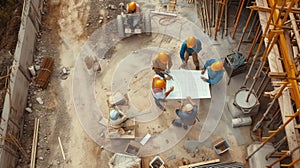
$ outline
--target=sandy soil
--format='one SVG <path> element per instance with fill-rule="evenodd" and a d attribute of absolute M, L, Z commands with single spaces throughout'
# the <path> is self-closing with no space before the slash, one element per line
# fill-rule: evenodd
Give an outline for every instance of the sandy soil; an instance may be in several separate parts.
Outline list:
<path fill-rule="evenodd" d="M 26 113 L 25 118 L 24 129 L 22 143 L 26 151 L 30 154 L 33 131 L 34 117 L 40 117 L 40 124 L 39 139 L 36 165 L 41 168 L 48 167 L 68 167 L 72 168 L 99 167 L 104 168 L 108 167 L 107 162 L 113 154 L 101 148 L 101 146 L 92 141 L 82 128 L 75 112 L 73 101 L 72 84 L 72 79 L 74 67 L 77 57 L 80 52 L 81 47 L 88 38 L 90 34 L 100 26 L 99 22 L 99 16 L 106 16 L 102 24 L 106 23 L 107 16 L 114 17 L 121 10 L 110 10 L 105 8 L 110 4 L 118 6 L 119 1 L 74 0 L 70 1 L 65 1 L 53 0 L 46 3 L 45 10 L 45 16 L 43 22 L 40 41 L 37 46 L 38 50 L 37 56 L 51 56 L 55 58 L 55 68 L 53 72 L 49 86 L 46 90 L 39 90 L 32 85 L 30 88 L 29 97 L 34 109 L 32 113 Z M 166 159 L 169 155 L 173 153 L 177 155 L 176 159 L 165 162 L 171 167 L 175 167 L 177 161 L 182 156 L 187 157 L 193 162 L 210 160 L 218 157 L 211 148 L 204 147 L 195 154 L 187 152 L 182 148 L 184 141 L 182 141 L 170 150 L 163 153 L 162 157 Z M 153 37 L 155 42 L 165 48 L 170 47 L 169 43 L 173 39 L 163 36 Z M 62 67 L 68 67 L 71 73 L 65 81 L 60 78 L 60 74 Z M 184 140 L 197 139 L 195 132 L 199 131 L 199 128 L 193 128 L 192 130 Z M 66 158 L 66 160 L 63 160 L 57 137 L 61 139 Z M 19 162 L 19 167 L 28 167 L 29 161 L 21 158 Z M 152 133 L 159 133 L 165 126 L 159 127 L 154 130 L 143 126 Z M 236 152 L 231 152 L 231 155 L 241 161 L 243 154 Z M 36 97 L 41 97 L 44 101 L 44 105 L 37 104 Z M 148 106 L 148 101 L 144 104 L 136 103 L 138 108 L 143 108 L 143 106 Z M 106 82 L 101 82 L 102 86 L 100 90 L 105 88 Z M 136 90 L 132 90 L 129 94 L 136 95 Z M 170 49 L 178 53 L 178 49 L 171 47 Z M 140 95 L 144 97 L 148 96 L 146 92 Z M 129 47 L 126 51 L 131 51 L 135 49 Z M 133 79 L 130 84 L 137 83 Z M 174 46 L 178 46 L 178 41 L 176 41 Z M 97 95 L 104 98 L 107 95 Z M 238 151 L 244 151 L 240 147 Z M 233 139 L 232 144 L 236 143 Z M 142 85 L 148 85 L 143 82 Z M 147 74 L 147 70 L 143 73 Z M 136 96 L 137 100 L 140 97 Z M 223 159 L 228 161 L 228 158 Z M 159 42 L 164 41 L 164 43 Z"/>

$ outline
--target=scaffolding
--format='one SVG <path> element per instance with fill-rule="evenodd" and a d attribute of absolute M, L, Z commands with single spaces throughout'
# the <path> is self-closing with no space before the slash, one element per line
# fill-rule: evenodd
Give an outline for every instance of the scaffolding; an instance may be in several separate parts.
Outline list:
<path fill-rule="evenodd" d="M 282 123 L 276 130 L 269 130 L 269 136 L 263 138 L 263 140 L 258 148 L 247 156 L 246 161 L 250 158 L 268 142 L 272 140 L 277 134 L 283 130 L 285 130 L 289 149 L 288 151 L 282 151 L 279 158 L 275 161 L 266 167 L 271 167 L 282 160 L 290 156 L 292 160 L 290 164 L 281 164 L 280 167 L 300 167 L 300 152 L 299 154 L 300 143 L 297 120 L 300 118 L 300 108 L 299 75 L 299 51 L 300 47 L 299 32 L 299 23 L 297 23 L 295 18 L 299 19 L 299 8 L 297 8 L 298 0 L 282 1 L 268 0 L 267 2 L 262 0 L 256 0 L 256 5 L 249 7 L 253 10 L 257 10 L 259 14 L 260 22 L 263 32 L 257 51 L 253 58 L 251 66 L 243 85 L 245 86 L 250 76 L 250 71 L 251 71 L 260 51 L 262 44 L 265 43 L 265 47 L 261 57 L 259 67 L 256 72 L 249 90 L 251 91 L 254 87 L 261 72 L 266 66 L 267 59 L 268 60 L 270 71 L 268 75 L 272 80 L 274 90 L 273 94 L 268 94 L 273 100 L 269 105 L 262 118 L 258 121 L 253 129 L 254 132 L 260 127 L 262 122 L 274 104 L 276 100 L 278 100 L 282 117 Z M 293 102 L 296 108 L 293 110 Z M 256 32 L 254 36 L 258 36 Z"/>

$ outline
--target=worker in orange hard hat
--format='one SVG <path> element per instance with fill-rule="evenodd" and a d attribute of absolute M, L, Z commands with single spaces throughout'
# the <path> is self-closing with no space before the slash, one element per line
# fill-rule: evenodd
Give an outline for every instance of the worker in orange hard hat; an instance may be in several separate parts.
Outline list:
<path fill-rule="evenodd" d="M 134 2 L 129 2 L 131 3 L 127 4 L 127 12 L 131 14 L 140 12 L 140 8 L 138 4 L 137 3 L 133 1 Z"/>
<path fill-rule="evenodd" d="M 198 53 L 201 51 L 202 47 L 201 41 L 194 36 L 190 36 L 182 43 L 180 51 L 180 57 L 182 61 L 182 66 L 185 66 L 187 63 L 190 55 L 191 56 L 193 57 L 193 61 L 195 65 L 197 71 L 198 69 L 199 71 L 200 67 L 198 57 Z"/>
<path fill-rule="evenodd" d="M 152 68 L 155 72 L 157 74 L 161 76 L 161 77 L 165 77 L 164 75 L 165 73 L 169 73 L 171 68 L 173 64 L 172 65 L 172 61 L 169 55 L 165 52 L 161 52 L 157 54 L 152 60 Z"/>
<path fill-rule="evenodd" d="M 152 94 L 155 100 L 156 105 L 160 108 L 160 109 L 165 110 L 163 106 L 160 104 L 160 100 L 164 100 L 174 89 L 174 86 L 170 87 L 170 89 L 166 91 L 166 81 L 169 79 L 165 78 L 164 78 L 158 75 L 155 75 L 152 80 Z"/>
<path fill-rule="evenodd" d="M 220 61 L 216 59 L 211 59 L 207 60 L 201 72 L 203 75 L 205 71 L 208 70 L 208 75 L 209 79 L 202 77 L 202 80 L 208 83 L 213 84 L 213 85 L 218 83 L 222 78 L 224 73 L 224 66 L 223 62 Z"/>

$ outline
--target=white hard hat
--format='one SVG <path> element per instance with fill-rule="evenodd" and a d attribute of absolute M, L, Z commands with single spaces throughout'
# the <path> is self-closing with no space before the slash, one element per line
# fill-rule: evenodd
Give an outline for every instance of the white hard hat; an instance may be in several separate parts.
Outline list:
<path fill-rule="evenodd" d="M 193 109 L 193 105 L 189 104 L 187 104 L 183 107 L 183 111 L 188 112 L 192 110 Z"/>

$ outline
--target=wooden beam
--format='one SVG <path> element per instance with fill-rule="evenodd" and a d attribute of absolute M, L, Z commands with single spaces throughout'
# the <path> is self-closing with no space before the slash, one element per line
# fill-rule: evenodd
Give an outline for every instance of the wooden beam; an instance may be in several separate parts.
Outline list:
<path fill-rule="evenodd" d="M 31 157 L 31 161 L 30 168 L 35 168 L 36 154 L 37 145 L 38 137 L 39 121 L 39 119 L 37 118 L 35 118 L 34 131 L 33 137 L 32 148 Z"/>
<path fill-rule="evenodd" d="M 182 166 L 178 167 L 180 168 L 192 168 L 198 166 L 210 164 L 217 163 L 221 162 L 220 161 L 220 159 L 217 159 L 213 160 L 201 162 L 196 163 Z"/>

